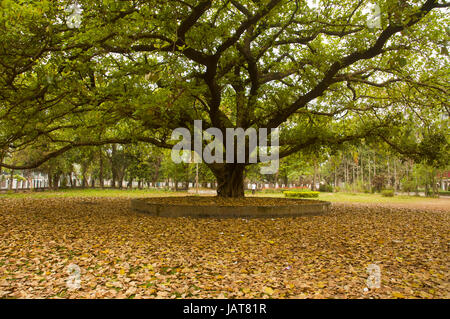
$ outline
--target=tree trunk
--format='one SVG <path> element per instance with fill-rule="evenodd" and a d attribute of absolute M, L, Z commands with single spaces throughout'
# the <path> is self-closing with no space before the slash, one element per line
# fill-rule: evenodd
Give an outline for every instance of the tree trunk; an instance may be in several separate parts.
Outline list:
<path fill-rule="evenodd" d="M 82 175 L 82 188 L 86 188 L 87 184 L 87 181 L 86 172 L 83 172 Z"/>
<path fill-rule="evenodd" d="M 313 165 L 314 169 L 313 176 L 313 180 L 311 186 L 311 191 L 316 191 L 317 174 L 317 162 L 315 159 Z"/>
<path fill-rule="evenodd" d="M 387 162 L 387 166 L 388 182 L 388 187 L 390 188 L 392 185 L 392 179 L 390 167 L 390 163 L 389 156 Z"/>
<path fill-rule="evenodd" d="M 436 180 L 437 171 L 434 168 L 432 171 L 432 179 L 431 177 L 432 185 L 432 196 L 435 197 L 437 196 L 438 192 L 438 190 Z"/>
<path fill-rule="evenodd" d="M 394 158 L 393 162 L 394 176 L 394 190 L 396 191 L 398 190 L 398 186 L 397 171 L 396 159 Z"/>
<path fill-rule="evenodd" d="M 373 177 L 377 176 L 376 175 L 376 156 L 374 152 L 373 161 Z"/>
<path fill-rule="evenodd" d="M 0 152 L 0 164 L 3 164 L 4 154 L 3 152 L 4 151 Z M 3 168 L 1 165 L 0 167 L 0 179 L 2 175 L 2 173 Z"/>
<path fill-rule="evenodd" d="M 218 185 L 217 188 L 217 193 L 218 197 L 231 198 L 235 198 L 244 197 L 244 172 L 245 166 L 242 164 L 218 164 L 212 165 L 210 167 L 217 180 Z"/>
<path fill-rule="evenodd" d="M 361 154 L 360 165 L 360 171 L 361 183 L 363 187 L 364 185 L 364 169 L 363 158 L 363 154 Z"/>
<path fill-rule="evenodd" d="M 10 177 L 9 186 L 9 190 L 12 190 L 13 188 L 14 172 L 13 168 L 12 170 L 11 168 Z"/>
<path fill-rule="evenodd" d="M 159 175 L 161 164 L 162 159 L 163 158 L 159 157 L 156 159 L 155 166 L 155 171 L 152 178 L 152 181 L 151 181 L 153 185 L 156 183 L 159 177 Z"/>
<path fill-rule="evenodd" d="M 335 166 L 334 169 L 334 187 L 337 187 L 337 166 Z"/>
<path fill-rule="evenodd" d="M 99 149 L 99 176 L 100 186 L 103 190 L 104 186 L 103 165 L 103 156 L 101 146 Z"/>
<path fill-rule="evenodd" d="M 112 182 L 112 188 L 116 188 L 117 175 L 116 158 L 116 151 L 117 147 L 116 144 L 112 144 L 111 155 L 110 160 L 111 164 Z"/>
<path fill-rule="evenodd" d="M 112 175 L 111 188 L 116 188 L 116 176 L 114 172 L 114 169 L 112 172 Z"/>
<path fill-rule="evenodd" d="M 348 168 L 347 157 L 345 157 L 345 184 L 346 188 L 348 184 Z"/>
<path fill-rule="evenodd" d="M 355 168 L 356 164 L 354 161 L 352 164 L 352 192 L 355 192 L 355 185 L 356 181 L 355 174 Z"/>
<path fill-rule="evenodd" d="M 48 178 L 47 176 L 48 180 L 48 188 L 51 189 L 53 188 L 53 176 L 51 172 L 50 172 L 47 174 Z"/>
<path fill-rule="evenodd" d="M 60 175 L 58 174 L 54 174 L 53 177 L 53 187 L 54 189 L 58 189 L 59 187 L 58 183 L 59 184 Z"/>

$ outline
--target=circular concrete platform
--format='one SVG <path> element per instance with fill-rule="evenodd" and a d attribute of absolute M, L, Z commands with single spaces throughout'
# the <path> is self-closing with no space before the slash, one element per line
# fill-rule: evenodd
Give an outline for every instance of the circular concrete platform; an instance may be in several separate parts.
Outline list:
<path fill-rule="evenodd" d="M 326 214 L 329 210 L 331 203 L 317 200 L 274 198 L 258 198 L 252 197 L 244 199 L 222 199 L 215 197 L 191 196 L 184 197 L 169 197 L 147 198 L 131 199 L 131 208 L 136 211 L 148 214 L 153 216 L 168 217 L 188 217 L 211 218 L 270 218 L 291 217 L 308 216 Z"/>

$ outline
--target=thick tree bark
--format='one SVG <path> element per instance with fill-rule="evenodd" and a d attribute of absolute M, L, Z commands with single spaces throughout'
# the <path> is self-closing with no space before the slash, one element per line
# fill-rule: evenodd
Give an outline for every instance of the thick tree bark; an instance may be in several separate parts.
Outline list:
<path fill-rule="evenodd" d="M 245 166 L 242 164 L 215 164 L 210 167 L 216 178 L 218 184 L 217 189 L 217 193 L 218 197 L 231 198 L 235 198 L 244 197 L 244 172 Z"/>

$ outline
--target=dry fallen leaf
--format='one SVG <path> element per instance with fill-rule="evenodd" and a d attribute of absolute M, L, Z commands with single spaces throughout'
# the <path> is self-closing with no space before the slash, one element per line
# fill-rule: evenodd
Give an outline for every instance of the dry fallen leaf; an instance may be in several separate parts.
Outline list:
<path fill-rule="evenodd" d="M 273 295 L 274 291 L 273 289 L 269 287 L 265 287 L 264 289 L 264 293 L 268 294 L 269 295 Z"/>

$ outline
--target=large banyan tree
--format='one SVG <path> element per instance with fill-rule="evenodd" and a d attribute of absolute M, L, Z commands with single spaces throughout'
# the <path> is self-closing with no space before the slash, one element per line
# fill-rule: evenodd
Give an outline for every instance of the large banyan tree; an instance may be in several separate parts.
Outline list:
<path fill-rule="evenodd" d="M 169 149 L 177 142 L 171 139 L 172 130 L 182 127 L 194 132 L 194 120 L 203 120 L 203 130 L 214 127 L 225 133 L 227 128 L 279 128 L 280 157 L 307 149 L 364 139 L 382 140 L 398 150 L 418 156 L 429 155 L 429 150 L 419 146 L 426 137 L 440 147 L 447 147 L 448 139 L 442 121 L 448 113 L 449 60 L 448 55 L 448 2 L 434 0 L 382 0 L 375 2 L 359 0 L 142 0 L 28 1 L 2 0 L 0 14 L 0 166 L 16 169 L 34 168 L 74 147 L 120 143 L 146 142 Z M 218 181 L 218 196 L 235 197 L 244 196 L 243 182 L 245 167 L 250 164 L 247 155 L 245 163 L 224 162 L 208 164 Z M 7 154 L 34 147 L 48 150 L 27 162 L 12 163 L 5 160 Z"/>

